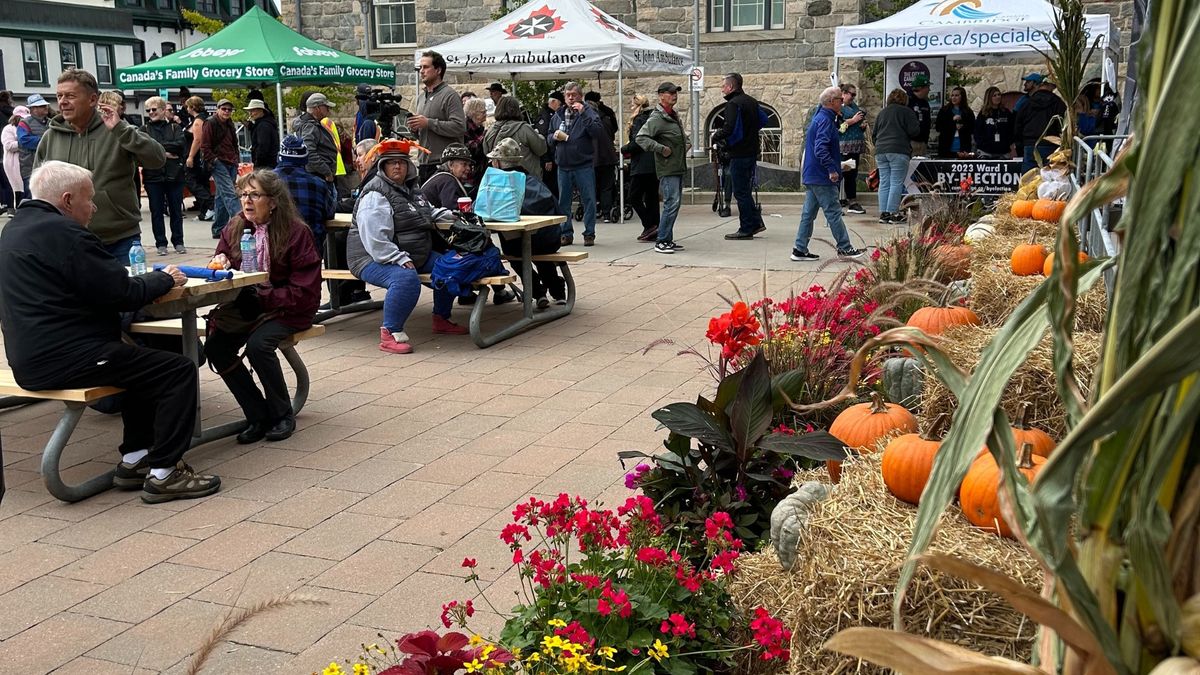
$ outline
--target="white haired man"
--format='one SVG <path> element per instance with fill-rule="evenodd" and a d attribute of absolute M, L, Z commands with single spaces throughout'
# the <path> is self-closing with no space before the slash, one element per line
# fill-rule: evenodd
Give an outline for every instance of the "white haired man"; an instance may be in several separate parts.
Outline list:
<path fill-rule="evenodd" d="M 16 215 L 0 234 L 0 317 L 6 354 L 16 380 L 24 389 L 37 390 L 110 386 L 126 389 L 122 412 L 124 432 L 113 485 L 120 489 L 142 489 L 142 500 L 149 503 L 207 496 L 219 490 L 220 478 L 197 474 L 181 460 L 190 445 L 196 414 L 198 372 L 195 364 L 180 354 L 128 345 L 121 340 L 119 312 L 137 310 L 187 280 L 175 266 L 131 278 L 122 262 L 113 257 L 88 227 L 96 209 L 91 171 L 53 159 L 33 169 L 30 184 L 32 198 L 22 203 Z"/>
<path fill-rule="evenodd" d="M 839 132 L 837 118 L 843 105 L 842 90 L 838 87 L 828 87 L 820 95 L 820 106 L 812 118 L 805 134 L 805 149 L 802 165 L 802 180 L 807 190 L 794 247 L 790 257 L 792 261 L 809 262 L 818 260 L 819 256 L 811 252 L 808 248 L 818 207 L 823 211 L 837 245 L 837 257 L 844 259 L 858 259 L 865 253 L 852 245 L 843 221 L 839 197 L 842 174 Z"/>

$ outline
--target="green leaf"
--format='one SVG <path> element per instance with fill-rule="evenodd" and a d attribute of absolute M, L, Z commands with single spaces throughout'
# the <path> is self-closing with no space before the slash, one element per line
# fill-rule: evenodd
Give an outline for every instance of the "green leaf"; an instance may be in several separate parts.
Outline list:
<path fill-rule="evenodd" d="M 805 458 L 818 461 L 843 460 L 849 455 L 844 443 L 825 431 L 816 431 L 811 433 L 794 435 L 780 434 L 771 434 L 761 439 L 757 445 L 760 449 L 783 455 Z"/>
<path fill-rule="evenodd" d="M 770 377 L 766 360 L 760 350 L 742 372 L 740 385 L 729 407 L 729 418 L 732 437 L 740 457 L 769 429 L 773 413 Z"/>
<path fill-rule="evenodd" d="M 654 637 L 647 628 L 638 628 L 631 634 L 626 642 L 627 647 L 635 647 L 643 650 L 647 645 L 653 644 Z"/>
<path fill-rule="evenodd" d="M 745 369 L 730 374 L 723 378 L 718 385 L 714 405 L 716 410 L 726 414 L 740 387 Z"/>
<path fill-rule="evenodd" d="M 734 446 L 729 434 L 719 426 L 713 415 L 705 412 L 694 404 L 682 402 L 669 404 L 655 411 L 651 416 L 676 434 L 690 438 L 732 451 Z"/>
<path fill-rule="evenodd" d="M 800 400 L 807 384 L 806 370 L 802 367 L 773 376 L 771 385 L 773 413 L 777 413 L 787 407 L 787 399 L 794 401 Z"/>

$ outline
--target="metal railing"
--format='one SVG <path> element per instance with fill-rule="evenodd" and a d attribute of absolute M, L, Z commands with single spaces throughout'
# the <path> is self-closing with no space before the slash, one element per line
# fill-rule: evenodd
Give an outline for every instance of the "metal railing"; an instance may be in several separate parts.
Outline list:
<path fill-rule="evenodd" d="M 1097 135 L 1074 139 L 1074 153 L 1073 161 L 1075 169 L 1070 179 L 1076 191 L 1112 168 L 1116 156 L 1127 139 L 1128 135 Z M 1081 250 L 1091 257 L 1115 257 L 1120 252 L 1120 244 L 1112 229 L 1119 219 L 1123 204 L 1123 199 L 1091 210 L 1077 225 Z M 1115 267 L 1105 271 L 1105 282 L 1110 298 L 1112 294 L 1116 271 Z"/>

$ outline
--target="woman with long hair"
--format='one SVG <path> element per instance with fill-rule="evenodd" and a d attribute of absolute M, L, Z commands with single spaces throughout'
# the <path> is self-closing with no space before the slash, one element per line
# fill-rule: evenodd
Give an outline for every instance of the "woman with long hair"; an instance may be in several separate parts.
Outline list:
<path fill-rule="evenodd" d="M 199 213 L 198 219 L 202 221 L 212 221 L 215 216 L 214 210 L 215 200 L 209 187 L 211 175 L 200 152 L 202 140 L 204 124 L 208 117 L 204 102 L 199 96 L 190 96 L 184 103 L 184 108 L 191 117 L 190 126 L 184 130 L 187 155 L 185 161 L 185 185 L 195 198 L 195 204 Z"/>
<path fill-rule="evenodd" d="M 652 242 L 656 239 L 660 216 L 659 207 L 659 187 L 653 153 L 645 151 L 633 140 L 649 118 L 652 111 L 648 96 L 639 94 L 632 97 L 630 110 L 632 121 L 629 130 L 629 142 L 622 147 L 622 153 L 630 156 L 630 196 L 631 206 L 639 216 L 643 229 L 637 240 L 644 242 Z"/>
<path fill-rule="evenodd" d="M 249 425 L 236 439 L 242 445 L 262 440 L 277 441 L 289 438 L 296 428 L 288 388 L 275 350 L 294 333 L 310 328 L 320 302 L 321 260 L 309 228 L 300 217 L 283 180 L 271 170 L 260 169 L 240 177 L 234 186 L 242 210 L 230 219 L 222 233 L 212 262 L 226 268 L 243 269 L 241 241 L 247 231 L 254 240 L 255 268 L 268 274 L 268 281 L 242 291 L 232 306 L 213 312 L 205 352 L 209 362 L 225 382 L 243 410 Z M 260 391 L 237 352 L 245 345 L 245 355 L 263 386 Z"/>
<path fill-rule="evenodd" d="M 904 89 L 896 88 L 889 93 L 885 107 L 877 116 L 874 131 L 876 162 L 879 174 L 879 207 L 881 211 L 879 222 L 883 224 L 903 223 L 905 219 L 898 211 L 904 181 L 908 166 L 913 153 L 912 143 L 920 134 L 920 127 L 917 115 L 908 105 L 909 99 Z"/>
<path fill-rule="evenodd" d="M 955 87 L 951 90 L 947 103 L 939 110 L 934 128 L 938 131 L 938 157 L 957 157 L 959 153 L 967 153 L 971 151 L 975 122 L 974 114 L 968 105 L 967 93 L 963 87 Z"/>
<path fill-rule="evenodd" d="M 0 144 L 3 148 L 3 173 L 8 180 L 11 191 L 6 197 L 11 198 L 12 213 L 25 196 L 25 188 L 20 167 L 20 149 L 18 143 L 17 128 L 21 121 L 30 114 L 28 108 L 24 106 L 16 106 L 12 115 L 0 133 Z M 4 200 L 5 205 L 9 202 Z"/>
<path fill-rule="evenodd" d="M 982 159 L 1006 159 L 1014 156 L 1013 146 L 1014 136 L 1013 130 L 1014 113 L 1003 106 L 1003 95 L 999 87 L 993 86 L 986 90 L 982 106 L 975 122 L 974 138 L 978 153 Z"/>
<path fill-rule="evenodd" d="M 542 175 L 542 166 L 541 157 L 546 153 L 548 145 L 545 136 L 538 133 L 525 119 L 518 100 L 511 96 L 502 96 L 496 104 L 494 115 L 494 124 L 486 130 L 484 138 L 484 150 L 488 153 L 492 152 L 501 139 L 512 138 L 522 149 L 525 158 L 522 163 L 525 173 L 540 179 Z"/>

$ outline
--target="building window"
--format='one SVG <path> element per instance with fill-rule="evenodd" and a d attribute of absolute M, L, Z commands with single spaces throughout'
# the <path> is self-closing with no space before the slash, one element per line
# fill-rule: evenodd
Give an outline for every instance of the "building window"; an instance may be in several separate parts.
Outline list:
<path fill-rule="evenodd" d="M 110 85 L 114 82 L 113 67 L 113 47 L 110 45 L 103 45 L 95 44 L 96 68 L 96 74 L 97 82 L 102 85 Z"/>
<path fill-rule="evenodd" d="M 22 40 L 22 45 L 25 81 L 27 85 L 36 84 L 46 84 L 45 54 L 43 42 L 39 40 Z"/>
<path fill-rule="evenodd" d="M 157 4 L 158 8 L 163 9 L 170 10 L 175 9 L 175 0 L 157 0 Z"/>
<path fill-rule="evenodd" d="M 765 163 L 782 164 L 783 131 L 780 116 L 774 108 L 760 102 L 759 106 L 767 116 L 768 122 L 760 131 L 760 160 Z M 707 132 L 706 138 L 710 137 L 713 132 L 723 127 L 725 106 L 721 105 L 711 111 L 706 124 Z"/>
<path fill-rule="evenodd" d="M 143 63 L 146 61 L 146 46 L 144 41 L 137 41 L 132 45 L 133 51 L 133 61 L 135 65 Z"/>
<path fill-rule="evenodd" d="M 204 13 L 213 14 L 217 14 L 216 0 L 195 0 L 196 11 Z"/>
<path fill-rule="evenodd" d="M 375 44 L 381 47 L 411 45 L 416 45 L 415 0 L 375 0 Z"/>
<path fill-rule="evenodd" d="M 160 53 L 164 56 L 171 54 L 175 52 L 177 48 L 176 44 L 172 41 L 166 41 L 161 43 L 160 48 Z"/>
<path fill-rule="evenodd" d="M 60 42 L 59 45 L 61 66 L 63 70 L 71 68 L 79 68 L 81 63 L 80 56 L 80 48 L 79 43 L 71 42 Z"/>
<path fill-rule="evenodd" d="M 239 17 L 243 12 L 243 5 L 242 0 L 229 0 L 229 13 L 231 17 Z"/>
<path fill-rule="evenodd" d="M 784 0 L 709 0 L 708 25 L 709 32 L 717 32 L 776 29 L 784 27 Z"/>

